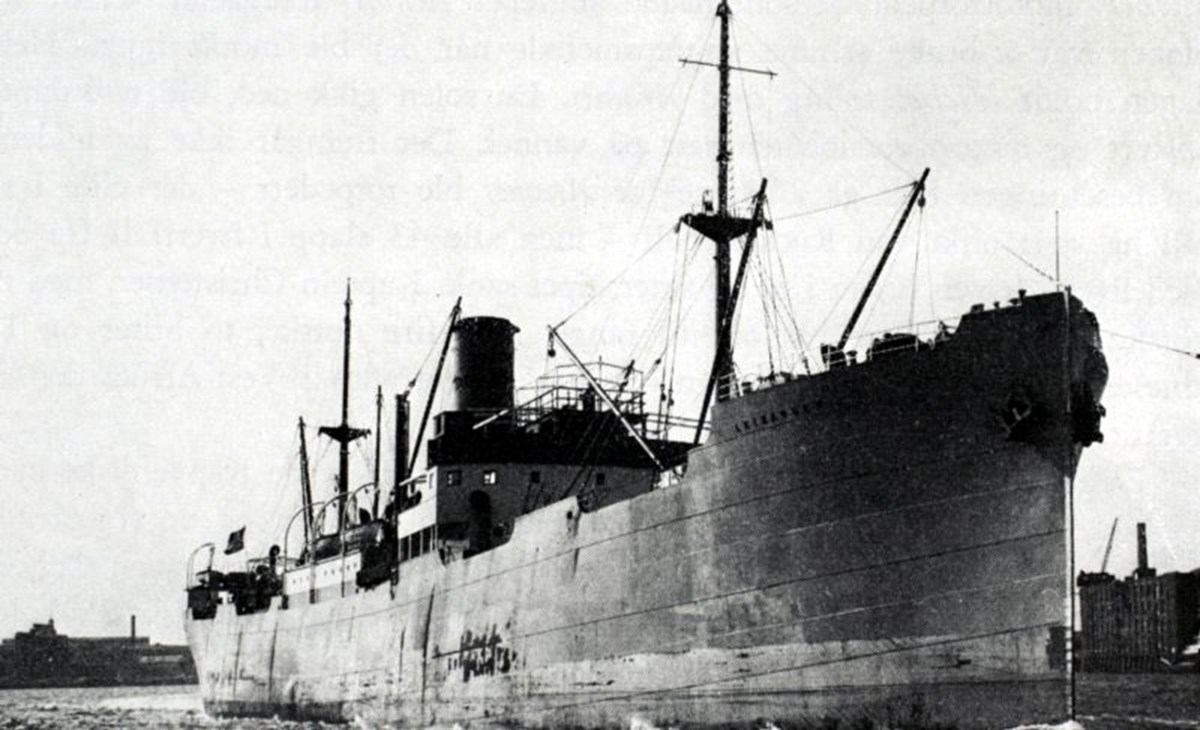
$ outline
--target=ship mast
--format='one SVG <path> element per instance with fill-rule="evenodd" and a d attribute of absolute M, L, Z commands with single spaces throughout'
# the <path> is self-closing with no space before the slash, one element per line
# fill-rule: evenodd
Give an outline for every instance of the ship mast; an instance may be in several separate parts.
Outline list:
<path fill-rule="evenodd" d="M 338 508 L 338 532 L 343 531 L 345 516 L 345 502 L 348 492 L 349 444 L 355 440 L 370 435 L 370 430 L 354 428 L 348 425 L 348 409 L 350 362 L 351 306 L 351 292 L 349 279 L 347 283 L 345 304 L 341 423 L 335 427 L 321 426 L 318 432 L 340 443 L 337 488 Z"/>
<path fill-rule="evenodd" d="M 715 63 L 680 58 L 682 64 L 712 67 L 718 69 L 719 87 L 718 99 L 717 206 L 714 214 L 711 203 L 706 201 L 702 213 L 682 216 L 683 222 L 713 242 L 715 246 L 715 301 L 714 316 L 715 338 L 714 378 L 718 383 L 733 371 L 733 350 L 730 329 L 724 325 L 731 317 L 735 303 L 731 299 L 730 243 L 761 224 L 754 219 L 731 215 L 729 208 L 729 167 L 732 157 L 730 139 L 729 88 L 730 70 L 774 76 L 772 71 L 731 66 L 729 62 L 729 25 L 732 12 L 727 2 L 722 0 L 716 10 L 721 24 L 719 63 Z M 717 400 L 725 400 L 728 392 L 717 386 Z"/>
<path fill-rule="evenodd" d="M 380 442 L 382 430 L 381 425 L 382 408 L 383 402 L 382 389 L 381 385 L 377 387 L 376 410 L 376 425 L 373 481 L 374 483 L 374 493 L 371 513 L 373 518 L 378 518 L 378 513 L 379 494 L 380 484 Z"/>

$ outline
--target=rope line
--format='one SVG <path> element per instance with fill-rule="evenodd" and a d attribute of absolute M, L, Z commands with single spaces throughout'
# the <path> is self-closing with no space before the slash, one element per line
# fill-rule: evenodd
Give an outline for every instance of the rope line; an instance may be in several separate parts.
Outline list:
<path fill-rule="evenodd" d="M 912 182 L 867 195 L 858 197 L 841 202 L 775 218 L 773 220 L 776 222 L 804 217 L 851 205 L 887 195 L 902 190 L 911 190 Z"/>
<path fill-rule="evenodd" d="M 696 66 L 673 130 L 670 136 L 666 150 L 640 222 L 636 230 L 639 235 L 645 225 L 658 192 L 680 128 L 686 114 L 687 106 L 698 78 L 701 67 Z M 704 42 L 701 53 L 707 48 L 708 40 L 715 25 L 715 15 L 714 20 L 710 25 L 709 33 Z"/>
<path fill-rule="evenodd" d="M 560 328 L 592 303 L 624 276 L 675 230 L 674 224 L 657 239 L 631 262 L 619 273 L 611 279 L 578 307 L 555 325 L 554 329 Z"/>
<path fill-rule="evenodd" d="M 777 52 L 760 36 L 755 32 L 751 24 L 747 23 L 743 15 L 738 27 L 745 27 L 758 42 L 787 69 L 791 70 L 801 84 L 829 110 L 848 129 L 857 135 L 870 146 L 875 153 L 903 174 L 910 175 L 911 173 L 898 163 L 875 142 L 858 128 L 847 121 L 831 103 L 811 85 L 804 78 L 795 67 Z"/>
<path fill-rule="evenodd" d="M 1106 329 L 1102 329 L 1103 334 L 1113 336 L 1151 347 L 1187 356 L 1196 359 L 1200 359 L 1200 352 L 1191 351 L 1180 348 L 1125 334 Z"/>
<path fill-rule="evenodd" d="M 1011 248 L 1004 244 L 995 243 L 995 245 L 1011 255 L 1027 266 L 1029 268 L 1049 281 L 1057 283 L 1055 278 L 1034 264 Z"/>

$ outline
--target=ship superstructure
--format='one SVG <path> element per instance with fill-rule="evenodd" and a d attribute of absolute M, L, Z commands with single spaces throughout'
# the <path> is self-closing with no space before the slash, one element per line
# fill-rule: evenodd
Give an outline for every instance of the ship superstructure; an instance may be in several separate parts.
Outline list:
<path fill-rule="evenodd" d="M 431 390 L 449 395 L 449 405 L 432 414 L 432 394 L 419 414 L 398 396 L 394 475 L 351 488 L 344 446 L 367 432 L 348 425 L 350 299 L 347 295 L 342 422 L 321 432 L 343 445 L 337 494 L 314 504 L 305 474 L 305 505 L 293 517 L 281 549 L 235 573 L 216 571 L 210 559 L 189 565 L 187 629 L 209 712 L 392 723 L 404 726 L 628 727 L 634 717 L 656 724 L 729 725 L 754 721 L 981 727 L 1063 719 L 1071 714 L 1071 483 L 1082 448 L 1098 440 L 1106 369 L 1095 318 L 1068 289 L 979 306 L 929 332 L 881 334 L 855 350 L 850 335 L 910 211 L 923 203 L 926 172 L 916 181 L 882 260 L 838 343 L 824 347 L 816 371 L 740 380 L 733 366 L 733 322 L 755 236 L 766 227 L 764 179 L 747 216 L 734 211 L 727 198 L 729 73 L 728 39 L 729 7 L 721 2 L 720 88 L 718 200 L 681 220 L 714 243 L 716 253 L 715 346 L 699 419 L 669 417 L 647 407 L 641 374 L 632 366 L 582 362 L 554 327 L 549 342 L 571 360 L 525 389 L 514 388 L 513 350 L 517 327 L 503 318 L 451 314 Z M 743 254 L 735 268 L 729 252 L 739 238 Z"/>

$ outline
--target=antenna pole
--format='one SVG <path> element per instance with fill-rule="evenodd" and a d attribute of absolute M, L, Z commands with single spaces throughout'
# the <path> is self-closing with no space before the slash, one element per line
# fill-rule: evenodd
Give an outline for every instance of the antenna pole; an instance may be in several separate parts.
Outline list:
<path fill-rule="evenodd" d="M 1055 275 L 1056 291 L 1061 289 L 1060 266 L 1060 250 L 1059 227 L 1059 212 L 1056 208 L 1055 213 Z"/>

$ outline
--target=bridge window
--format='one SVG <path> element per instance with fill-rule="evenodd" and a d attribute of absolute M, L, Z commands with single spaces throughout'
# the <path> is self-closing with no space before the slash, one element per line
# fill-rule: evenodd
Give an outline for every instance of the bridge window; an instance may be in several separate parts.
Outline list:
<path fill-rule="evenodd" d="M 446 482 L 447 486 L 459 486 L 462 482 L 462 474 L 461 470 L 455 469 L 453 470 L 448 470 L 446 476 Z"/>
<path fill-rule="evenodd" d="M 495 485 L 497 482 L 497 475 L 495 470 L 484 470 L 482 480 L 484 485 Z"/>

